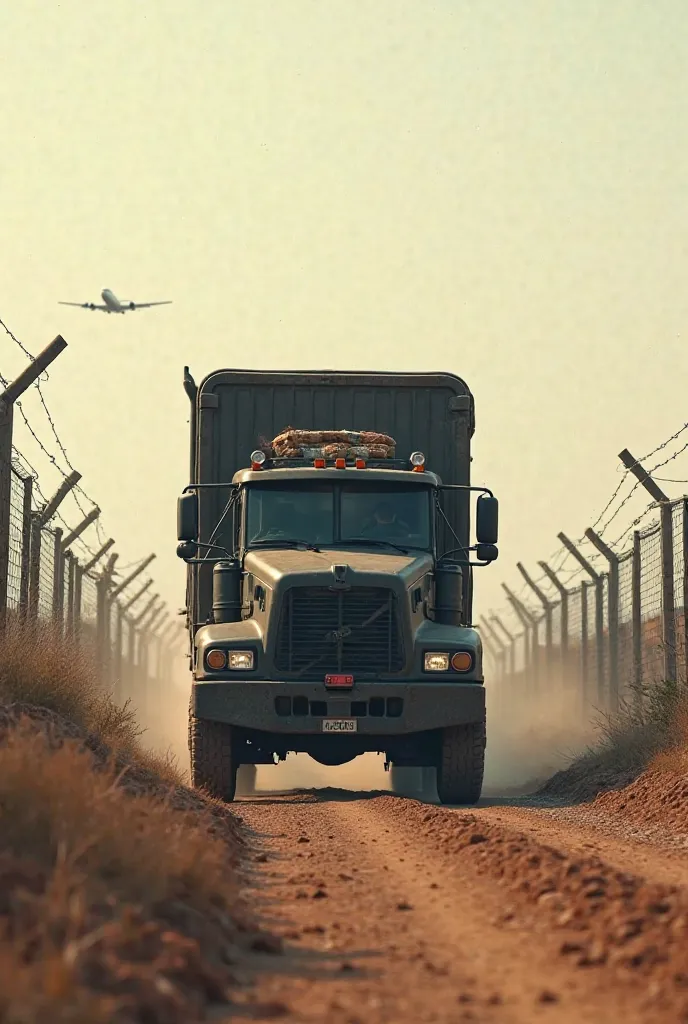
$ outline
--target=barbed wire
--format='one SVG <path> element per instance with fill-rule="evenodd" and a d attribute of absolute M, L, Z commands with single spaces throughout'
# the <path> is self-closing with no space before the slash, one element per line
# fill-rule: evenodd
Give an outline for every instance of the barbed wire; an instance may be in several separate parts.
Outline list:
<path fill-rule="evenodd" d="M 36 389 L 42 406 L 54 437 L 66 464 L 71 472 L 76 472 L 70 460 L 66 449 L 59 435 L 54 421 L 40 386 L 40 375 L 33 385 Z M 0 317 L 0 325 L 10 338 L 31 361 L 35 363 L 35 357 L 17 337 Z M 90 497 L 81 485 L 77 483 L 73 489 L 73 497 L 83 517 L 87 514 L 77 497 L 76 491 L 95 508 L 98 504 Z M 59 469 L 56 459 L 49 454 L 36 435 L 21 407 L 21 403 L 17 400 L 16 404 L 20 411 L 28 428 L 54 466 Z M 45 374 L 48 380 L 48 374 L 46 369 Z M 61 470 L 64 477 L 68 476 Z"/>
<path fill-rule="evenodd" d="M 636 479 L 629 492 L 615 509 L 600 529 L 598 527 L 624 487 L 632 467 L 625 467 L 621 480 L 591 527 L 603 539 L 610 526 L 628 504 L 642 483 Z M 548 563 L 564 585 L 568 588 L 575 576 L 586 576 L 582 566 L 576 565 L 568 569 L 564 568 L 571 555 L 565 545 L 550 556 Z M 649 476 L 658 481 L 679 484 L 688 484 L 688 479 L 657 477 L 654 473 L 678 459 L 688 449 L 688 441 L 666 458 L 656 463 L 647 471 Z M 628 536 L 659 503 L 654 500 L 648 504 L 609 546 L 616 551 Z M 640 465 L 659 452 L 664 450 L 688 429 L 688 421 L 674 433 L 633 463 L 633 468 Z M 595 547 L 585 558 L 594 565 L 607 560 Z M 536 585 L 546 584 L 553 586 L 545 573 L 533 579 Z M 515 594 L 520 600 L 525 592 L 533 592 L 524 580 L 520 588 Z M 591 543 L 584 535 L 575 542 L 577 547 Z"/>
<path fill-rule="evenodd" d="M 45 506 L 48 500 L 41 488 L 38 471 L 30 460 L 12 443 L 12 465 L 20 468 L 16 470 L 19 476 L 33 479 L 33 490 Z M 22 406 L 21 401 L 17 400 L 15 404 L 31 436 L 43 454 L 65 480 L 69 475 L 59 463 L 54 454 L 49 451 L 36 432 Z M 38 392 L 39 398 L 53 435 L 63 459 L 70 472 L 76 472 L 58 432 L 44 396 L 40 387 L 40 375 L 33 384 Z M 79 483 L 70 488 L 70 493 L 84 519 L 87 514 L 75 492 L 81 494 L 94 508 L 99 507 Z M 11 339 L 33 363 L 35 358 L 0 317 L 0 325 Z M 141 564 L 142 558 L 114 568 L 111 577 L 116 578 Z M 84 551 L 91 560 L 96 555 L 83 538 L 83 535 L 74 539 L 74 544 Z M 54 519 L 61 524 L 67 534 L 71 533 L 73 529 L 58 509 L 54 514 Z M 103 525 L 98 517 L 94 524 L 101 547 L 105 544 Z M 0 372 L 0 382 L 4 388 L 9 387 L 9 380 Z M 123 593 L 127 597 L 136 582 L 132 580 Z M 96 579 L 93 572 L 89 571 L 89 578 Z M 43 371 L 45 379 L 49 379 L 48 371 Z"/>
<path fill-rule="evenodd" d="M 634 465 L 635 466 L 649 458 L 653 455 L 667 447 L 670 443 L 678 438 L 684 431 L 688 429 L 688 422 L 686 422 L 672 436 L 668 438 L 647 454 L 641 457 Z"/>

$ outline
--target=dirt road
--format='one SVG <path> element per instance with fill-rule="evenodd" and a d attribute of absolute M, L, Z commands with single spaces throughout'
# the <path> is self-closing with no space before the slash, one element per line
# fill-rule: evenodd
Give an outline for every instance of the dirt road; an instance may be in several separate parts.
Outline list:
<path fill-rule="evenodd" d="M 274 970 L 258 974 L 246 1001 L 270 1006 L 266 1015 L 297 1021 L 327 1021 L 336 1024 L 425 1021 L 544 1022 L 688 1022 L 688 836 L 640 826 L 605 812 L 491 800 L 471 811 L 441 807 L 389 795 L 321 790 L 259 795 L 234 805 L 251 832 L 254 846 L 249 892 L 265 923 L 284 940 L 283 954 L 274 957 Z"/>

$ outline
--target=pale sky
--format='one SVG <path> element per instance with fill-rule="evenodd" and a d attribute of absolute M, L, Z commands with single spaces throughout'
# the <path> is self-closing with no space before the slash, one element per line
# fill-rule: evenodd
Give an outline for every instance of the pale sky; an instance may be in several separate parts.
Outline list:
<path fill-rule="evenodd" d="M 180 384 L 185 363 L 197 377 L 221 367 L 451 371 L 465 378 L 476 398 L 474 482 L 489 484 L 501 500 L 501 559 L 476 575 L 477 612 L 502 605 L 501 580 L 520 587 L 517 559 L 532 567 L 556 549 L 558 529 L 577 537 L 596 517 L 619 481 L 616 455 L 624 447 L 641 456 L 687 421 L 684 364 L 688 311 L 688 9 L 682 0 L 539 0 L 412 2 L 408 0 L 206 0 L 197 6 L 180 0 L 63 0 L 59 6 L 26 0 L 5 6 L 0 51 L 0 228 L 3 250 L 0 316 L 34 353 L 59 332 L 70 343 L 42 388 L 68 452 L 125 564 L 155 549 L 154 576 L 173 609 L 184 603 L 184 566 L 175 558 L 176 497 L 188 479 L 188 402 Z M 172 299 L 175 305 L 116 317 L 57 306 L 58 300 L 97 301 L 104 286 L 137 301 Z M 41 472 L 43 490 L 52 492 L 59 478 L 20 425 L 15 442 Z M 57 449 L 34 391 L 24 405 L 46 448 Z M 13 377 L 25 358 L 0 331 L 0 373 Z M 647 502 L 636 496 L 609 531 L 612 541 Z M 665 475 L 688 478 L 687 455 Z M 79 516 L 71 500 L 63 510 L 72 522 Z M 667 483 L 671 495 L 688 488 Z"/>

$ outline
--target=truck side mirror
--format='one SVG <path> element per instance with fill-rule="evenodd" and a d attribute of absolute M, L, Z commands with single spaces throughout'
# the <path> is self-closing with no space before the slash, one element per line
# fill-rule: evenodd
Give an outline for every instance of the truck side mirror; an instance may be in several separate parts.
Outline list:
<path fill-rule="evenodd" d="M 482 494 L 477 498 L 476 509 L 476 537 L 479 545 L 496 545 L 498 540 L 498 500 L 491 496 Z"/>
<path fill-rule="evenodd" d="M 475 549 L 477 557 L 480 561 L 486 563 L 495 561 L 498 556 L 498 548 L 492 544 L 483 543 L 481 544 L 477 544 Z"/>
<path fill-rule="evenodd" d="M 178 498 L 177 509 L 177 527 L 178 541 L 188 542 L 197 540 L 198 532 L 198 504 L 196 492 L 187 492 Z"/>

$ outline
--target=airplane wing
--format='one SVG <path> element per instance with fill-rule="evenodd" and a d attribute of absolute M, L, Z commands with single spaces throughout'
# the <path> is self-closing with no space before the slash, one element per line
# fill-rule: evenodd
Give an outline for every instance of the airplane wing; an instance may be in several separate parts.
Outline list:
<path fill-rule="evenodd" d="M 79 303 L 65 302 L 59 301 L 58 304 L 62 304 L 66 305 L 80 308 L 84 308 L 92 310 L 98 310 L 107 311 L 108 307 L 106 305 L 89 303 Z"/>
<path fill-rule="evenodd" d="M 171 304 L 172 300 L 166 300 L 154 302 L 141 303 L 137 302 L 126 302 L 122 299 L 121 303 L 123 306 L 127 305 L 130 309 L 147 308 L 154 306 L 165 304 Z"/>

